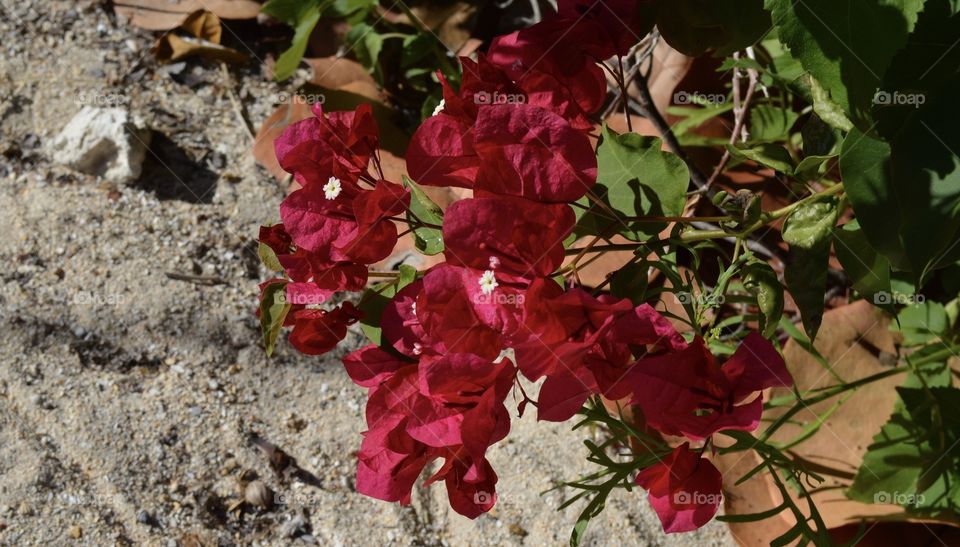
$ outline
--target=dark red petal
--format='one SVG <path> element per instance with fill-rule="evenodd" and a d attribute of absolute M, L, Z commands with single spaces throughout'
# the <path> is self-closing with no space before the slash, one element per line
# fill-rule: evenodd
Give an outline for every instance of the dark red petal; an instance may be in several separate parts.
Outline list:
<path fill-rule="evenodd" d="M 399 215 L 409 208 L 410 200 L 410 190 L 401 186 L 381 179 L 376 184 L 373 190 L 360 192 L 353 201 L 353 209 L 355 218 L 361 226 L 374 224 L 387 217 Z"/>
<path fill-rule="evenodd" d="M 592 375 L 587 369 L 581 367 L 573 371 L 564 371 L 547 377 L 542 386 L 538 400 L 538 420 L 560 422 L 565 421 L 573 417 L 591 395 L 597 393 L 598 389 Z"/>
<path fill-rule="evenodd" d="M 690 531 L 700 528 L 712 519 L 716 513 L 722 500 L 722 476 L 713 464 L 689 448 L 689 443 L 684 443 L 660 462 L 640 472 L 634 482 L 648 491 L 648 499 L 661 521 L 665 532 L 670 533 Z"/>
<path fill-rule="evenodd" d="M 512 195 L 545 202 L 573 202 L 583 196 L 596 182 L 597 160 L 588 138 L 558 115 L 539 107 L 525 104 L 488 106 L 480 109 L 474 131 L 474 145 L 480 164 L 475 186 L 479 190 L 502 195 Z"/>
<path fill-rule="evenodd" d="M 575 221 L 573 210 L 567 205 L 546 205 L 519 198 L 503 196 L 459 200 L 451 205 L 446 212 L 443 233 L 445 245 L 445 256 L 449 262 L 483 270 L 491 269 L 491 257 L 500 263 L 496 268 L 524 278 L 548 276 L 560 267 L 564 259 L 563 241 L 572 231 Z"/>
<path fill-rule="evenodd" d="M 383 350 L 377 346 L 371 344 L 353 352 L 343 358 L 342 362 L 350 378 L 358 385 L 365 387 L 374 387 L 403 367 L 416 365 L 407 361 L 402 361 L 394 355 Z"/>
<path fill-rule="evenodd" d="M 472 129 L 468 124 L 451 116 L 440 113 L 428 119 L 421 124 L 412 137 L 406 153 L 407 169 L 412 179 L 419 184 L 430 186 L 450 186 L 472 188 L 478 172 L 478 158 L 474 149 Z"/>
<path fill-rule="evenodd" d="M 346 244 L 355 236 L 356 224 L 352 217 L 352 210 L 344 210 L 339 200 L 326 200 L 322 191 L 304 188 L 296 191 L 285 198 L 281 204 L 280 213 L 287 231 L 297 246 L 316 254 L 324 260 L 332 262 L 346 259 L 336 249 Z"/>
<path fill-rule="evenodd" d="M 757 332 L 750 332 L 735 352 L 724 364 L 722 370 L 734 387 L 734 398 L 738 401 L 757 391 L 772 387 L 790 387 L 793 383 L 792 377 L 786 368 L 785 361 L 772 344 Z"/>
<path fill-rule="evenodd" d="M 423 279 L 418 279 L 398 292 L 385 307 L 380 319 L 382 334 L 385 345 L 390 345 L 401 353 L 410 357 L 415 357 L 425 349 L 433 346 L 432 342 L 427 340 L 425 332 L 415 312 L 415 304 L 423 288 Z"/>

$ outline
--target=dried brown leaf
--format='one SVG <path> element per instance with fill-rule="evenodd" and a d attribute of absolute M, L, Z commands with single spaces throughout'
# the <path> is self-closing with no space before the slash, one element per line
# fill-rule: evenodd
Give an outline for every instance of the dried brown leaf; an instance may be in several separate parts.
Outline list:
<path fill-rule="evenodd" d="M 150 30 L 167 30 L 175 28 L 184 23 L 191 14 L 199 10 L 205 10 L 213 13 L 223 19 L 249 19 L 257 17 L 261 7 L 259 3 L 252 0 L 118 0 L 113 3 L 116 14 L 136 26 Z"/>

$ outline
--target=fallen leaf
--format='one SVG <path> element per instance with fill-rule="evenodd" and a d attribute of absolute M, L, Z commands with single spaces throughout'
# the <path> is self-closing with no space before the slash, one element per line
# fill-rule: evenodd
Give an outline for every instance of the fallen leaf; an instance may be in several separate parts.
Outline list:
<path fill-rule="evenodd" d="M 227 62 L 247 62 L 247 56 L 233 49 L 220 45 L 222 29 L 219 17 L 214 13 L 203 10 L 199 10 L 190 14 L 179 28 L 193 36 L 182 36 L 169 32 L 160 37 L 151 50 L 157 60 L 163 63 L 168 63 L 192 56 L 198 56 L 210 59 Z"/>
<path fill-rule="evenodd" d="M 205 10 L 213 13 L 223 19 L 251 19 L 256 17 L 260 11 L 260 4 L 252 0 L 116 0 L 114 4 L 114 10 L 120 18 L 129 20 L 130 24 L 150 30 L 168 30 L 178 27 L 186 21 L 189 15 L 199 10 Z"/>
<path fill-rule="evenodd" d="M 200 10 L 190 14 L 180 27 L 196 37 L 219 45 L 222 35 L 222 28 L 219 17 L 214 13 L 204 10 Z"/>
<path fill-rule="evenodd" d="M 248 60 L 247 56 L 233 49 L 201 39 L 190 37 L 182 37 L 172 34 L 167 34 L 160 40 L 152 50 L 159 62 L 166 63 L 173 62 L 191 56 L 196 56 L 219 61 L 238 63 L 242 63 Z"/>
<path fill-rule="evenodd" d="M 825 479 L 824 483 L 808 487 L 827 527 L 833 529 L 858 522 L 862 518 L 902 518 L 904 509 L 896 505 L 866 504 L 848 499 L 844 492 L 851 482 L 873 437 L 888 419 L 897 397 L 895 387 L 903 383 L 904 375 L 896 375 L 872 383 L 855 391 L 815 434 L 790 450 L 792 456 Z M 815 341 L 815 347 L 838 376 L 848 382 L 887 370 L 889 358 L 896 354 L 896 335 L 890 331 L 890 317 L 863 300 L 824 313 L 821 333 Z M 755 452 L 725 454 L 716 460 L 725 477 L 726 513 L 734 515 L 762 512 L 781 503 L 780 492 L 767 473 L 758 473 L 738 486 L 733 484 L 760 461 Z M 784 347 L 784 357 L 798 389 L 802 392 L 839 383 L 819 360 L 791 339 Z M 796 524 L 788 510 L 775 516 L 755 523 L 730 523 L 731 532 L 741 545 L 766 545 Z M 786 443 L 800 435 L 805 425 L 813 422 L 836 402 L 836 397 L 804 409 L 772 436 L 772 442 Z M 785 408 L 765 411 L 764 422 L 776 418 Z M 776 389 L 767 398 L 789 394 L 789 390 Z M 793 495 L 796 505 L 806 508 L 806 502 Z"/>
<path fill-rule="evenodd" d="M 313 69 L 313 74 L 308 82 L 317 86 L 332 90 L 341 90 L 348 91 L 378 102 L 382 101 L 383 97 L 375 81 L 362 65 L 348 58 L 332 56 L 332 57 L 303 59 Z"/>

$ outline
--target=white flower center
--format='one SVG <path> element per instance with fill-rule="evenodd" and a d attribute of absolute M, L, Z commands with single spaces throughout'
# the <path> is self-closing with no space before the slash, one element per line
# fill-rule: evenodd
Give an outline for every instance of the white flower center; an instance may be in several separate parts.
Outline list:
<path fill-rule="evenodd" d="M 435 116 L 443 111 L 443 110 L 445 106 L 445 100 L 441 99 L 440 103 L 436 106 L 434 110 L 432 115 Z"/>
<path fill-rule="evenodd" d="M 481 291 L 484 295 L 490 295 L 498 285 L 493 270 L 486 270 L 480 278 L 479 283 Z"/>
<path fill-rule="evenodd" d="M 418 304 L 414 301 L 411 305 L 411 313 L 414 315 L 416 315 L 417 305 Z"/>
<path fill-rule="evenodd" d="M 332 200 L 337 198 L 342 191 L 342 187 L 341 182 L 338 178 L 331 176 L 328 181 L 323 187 L 324 195 L 327 200 Z"/>

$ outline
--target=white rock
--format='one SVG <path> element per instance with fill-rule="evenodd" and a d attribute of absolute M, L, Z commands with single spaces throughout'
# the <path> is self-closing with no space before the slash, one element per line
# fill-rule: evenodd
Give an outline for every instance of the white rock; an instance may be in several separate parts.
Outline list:
<path fill-rule="evenodd" d="M 121 108 L 104 108 L 85 106 L 74 116 L 57 137 L 50 141 L 49 147 L 53 161 L 81 172 L 99 176 L 112 182 L 123 183 L 135 181 L 139 176 L 151 134 L 143 121 Z"/>

